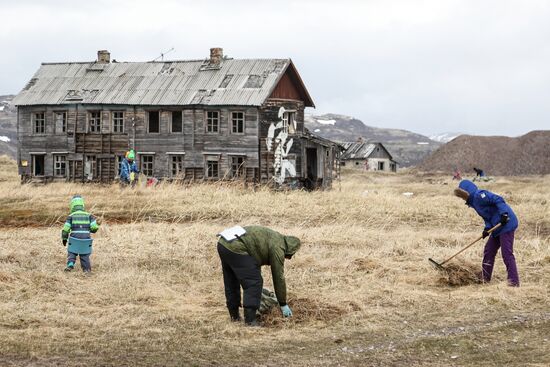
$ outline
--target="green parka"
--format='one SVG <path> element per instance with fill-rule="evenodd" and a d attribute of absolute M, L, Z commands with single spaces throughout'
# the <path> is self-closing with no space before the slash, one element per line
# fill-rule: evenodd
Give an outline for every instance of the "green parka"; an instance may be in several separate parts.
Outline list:
<path fill-rule="evenodd" d="M 265 227 L 257 226 L 249 226 L 245 227 L 246 233 L 238 239 L 229 242 L 220 237 L 219 243 L 234 253 L 253 256 L 260 266 L 266 265 L 270 265 L 275 292 L 278 301 L 281 306 L 286 305 L 286 286 L 284 274 L 284 264 L 285 256 L 292 256 L 297 252 L 301 244 L 299 238 L 292 236 L 285 236 L 275 231 Z"/>

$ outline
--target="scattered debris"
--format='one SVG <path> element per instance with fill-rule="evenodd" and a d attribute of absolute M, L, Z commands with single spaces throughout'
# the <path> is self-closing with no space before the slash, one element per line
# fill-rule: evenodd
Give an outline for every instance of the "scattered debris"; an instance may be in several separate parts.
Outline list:
<path fill-rule="evenodd" d="M 401 195 L 403 195 L 407 197 L 411 197 L 415 194 L 411 192 L 406 192 Z"/>

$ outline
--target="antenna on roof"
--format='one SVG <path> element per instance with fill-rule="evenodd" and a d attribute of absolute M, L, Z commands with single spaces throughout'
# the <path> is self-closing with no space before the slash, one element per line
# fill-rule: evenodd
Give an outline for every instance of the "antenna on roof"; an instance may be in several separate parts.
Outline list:
<path fill-rule="evenodd" d="M 152 62 L 159 60 L 159 58 L 162 62 L 164 60 L 164 56 L 169 53 L 175 50 L 175 48 L 173 47 L 168 50 L 164 52 L 161 52 L 159 57 L 158 57 L 151 61 L 154 61 Z"/>

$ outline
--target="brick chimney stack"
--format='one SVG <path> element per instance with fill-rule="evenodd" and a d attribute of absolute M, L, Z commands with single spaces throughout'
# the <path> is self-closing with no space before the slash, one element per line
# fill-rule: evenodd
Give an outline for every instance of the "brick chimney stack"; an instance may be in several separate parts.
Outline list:
<path fill-rule="evenodd" d="M 110 55 L 109 51 L 105 50 L 99 50 L 97 53 L 97 62 L 100 63 L 110 63 Z"/>
<path fill-rule="evenodd" d="M 220 63 L 223 58 L 223 48 L 211 48 L 210 51 L 210 64 L 216 64 L 216 65 L 220 64 Z"/>

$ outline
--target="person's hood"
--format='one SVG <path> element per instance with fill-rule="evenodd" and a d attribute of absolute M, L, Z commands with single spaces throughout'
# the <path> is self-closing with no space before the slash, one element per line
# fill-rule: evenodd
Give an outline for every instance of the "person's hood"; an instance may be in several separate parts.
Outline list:
<path fill-rule="evenodd" d="M 71 200 L 70 205 L 70 212 L 72 213 L 76 211 L 83 211 L 84 209 L 84 202 L 83 198 L 79 195 L 75 195 Z"/>
<path fill-rule="evenodd" d="M 459 184 L 458 188 L 455 191 L 455 195 L 462 198 L 466 201 L 467 204 L 470 204 L 471 200 L 471 199 L 478 190 L 477 186 L 471 181 L 469 180 L 462 180 Z"/>
<path fill-rule="evenodd" d="M 285 252 L 285 256 L 291 256 L 295 254 L 297 252 L 301 245 L 300 239 L 296 237 L 292 236 L 286 236 L 284 237 L 286 246 Z"/>

